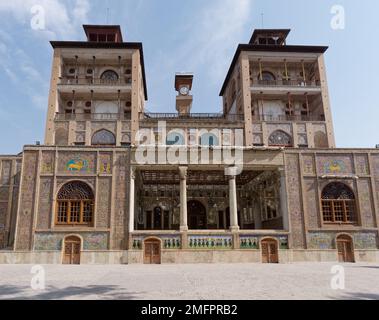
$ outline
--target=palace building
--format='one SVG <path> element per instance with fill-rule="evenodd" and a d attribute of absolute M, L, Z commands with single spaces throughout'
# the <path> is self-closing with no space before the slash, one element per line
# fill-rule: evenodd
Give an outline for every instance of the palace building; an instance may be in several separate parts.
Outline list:
<path fill-rule="evenodd" d="M 192 113 L 192 83 L 196 80 L 192 74 L 175 75 L 176 108 L 163 113 L 149 113 L 144 109 L 148 96 L 142 43 L 125 42 L 119 26 L 84 25 L 86 41 L 52 41 L 53 59 L 44 144 L 26 145 L 20 155 L 0 155 L 0 263 L 108 264 L 159 263 L 226 263 L 230 262 L 285 263 L 305 261 L 379 262 L 379 149 L 336 149 L 324 58 L 327 47 L 286 44 L 290 30 L 276 29 L 255 30 L 248 44 L 239 44 L 221 89 L 223 113 Z"/>

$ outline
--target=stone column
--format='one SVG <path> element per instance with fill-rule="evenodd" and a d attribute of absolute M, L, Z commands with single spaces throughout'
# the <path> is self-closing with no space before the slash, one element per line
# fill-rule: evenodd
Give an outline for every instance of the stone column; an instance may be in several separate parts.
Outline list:
<path fill-rule="evenodd" d="M 260 201 L 258 198 L 256 202 L 254 202 L 253 212 L 254 214 L 255 229 L 257 230 L 261 230 L 262 228 L 262 223 L 261 210 Z"/>
<path fill-rule="evenodd" d="M 286 175 L 284 167 L 279 169 L 280 189 L 280 205 L 283 222 L 283 229 L 287 231 L 289 231 L 290 226 L 289 221 L 289 217 L 287 200 L 286 179 Z"/>
<path fill-rule="evenodd" d="M 135 184 L 136 172 L 134 167 L 132 167 L 130 173 L 130 180 L 129 199 L 129 233 L 135 232 L 134 231 L 135 209 Z"/>
<path fill-rule="evenodd" d="M 230 167 L 232 168 L 228 168 L 224 171 L 229 178 L 229 186 L 230 218 L 230 228 L 232 232 L 237 231 L 239 231 L 238 218 L 238 209 L 237 196 L 236 175 L 236 167 Z"/>
<path fill-rule="evenodd" d="M 188 226 L 187 207 L 187 176 L 188 168 L 186 167 L 179 167 L 180 185 L 180 232 L 184 232 L 188 231 Z"/>

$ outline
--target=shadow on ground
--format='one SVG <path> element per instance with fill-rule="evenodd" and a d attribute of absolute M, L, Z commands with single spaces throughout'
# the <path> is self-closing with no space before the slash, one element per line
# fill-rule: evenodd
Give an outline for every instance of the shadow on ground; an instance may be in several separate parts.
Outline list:
<path fill-rule="evenodd" d="M 8 299 L 9 300 L 61 300 L 66 299 L 70 300 L 81 299 L 101 299 L 108 300 L 106 299 L 121 300 L 133 300 L 141 298 L 144 293 L 128 292 L 116 286 L 90 285 L 92 286 L 78 287 L 70 287 L 64 288 L 48 287 L 44 290 L 40 291 L 34 291 L 29 287 L 1 286 L 0 291 L 0 300 Z"/>
<path fill-rule="evenodd" d="M 337 298 L 334 298 L 334 300 L 379 300 L 379 294 L 371 293 L 365 293 L 358 292 L 354 293 L 349 293 L 343 294 Z"/>

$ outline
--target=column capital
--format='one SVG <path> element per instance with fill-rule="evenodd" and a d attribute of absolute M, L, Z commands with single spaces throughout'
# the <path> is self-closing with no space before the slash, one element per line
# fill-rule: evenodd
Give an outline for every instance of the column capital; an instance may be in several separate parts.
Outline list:
<path fill-rule="evenodd" d="M 130 170 L 130 175 L 131 179 L 135 180 L 136 178 L 136 170 L 137 172 L 136 167 L 131 167 Z"/>
<path fill-rule="evenodd" d="M 234 166 L 230 167 L 225 168 L 225 174 L 231 181 L 231 179 L 235 179 L 237 175 L 238 169 L 238 167 Z"/>
<path fill-rule="evenodd" d="M 187 179 L 188 171 L 188 167 L 179 167 L 179 174 L 180 180 L 185 180 Z"/>
<path fill-rule="evenodd" d="M 285 177 L 286 175 L 286 171 L 284 167 L 279 167 L 278 170 L 277 170 L 281 177 Z"/>

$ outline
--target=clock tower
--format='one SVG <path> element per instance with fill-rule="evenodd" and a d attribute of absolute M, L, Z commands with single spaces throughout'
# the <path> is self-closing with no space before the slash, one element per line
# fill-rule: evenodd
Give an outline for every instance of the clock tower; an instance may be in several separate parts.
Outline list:
<path fill-rule="evenodd" d="M 175 89 L 178 93 L 176 100 L 176 108 L 180 116 L 189 115 L 192 107 L 193 97 L 190 93 L 192 88 L 193 78 L 193 74 L 185 73 L 177 73 L 175 79 Z"/>

